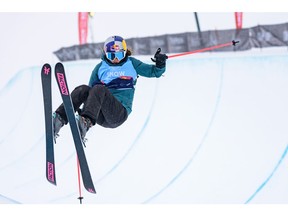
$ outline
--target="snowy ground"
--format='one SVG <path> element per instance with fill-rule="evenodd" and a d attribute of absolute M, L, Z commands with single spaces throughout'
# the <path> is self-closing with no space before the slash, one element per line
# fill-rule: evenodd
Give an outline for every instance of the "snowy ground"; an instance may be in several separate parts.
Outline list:
<path fill-rule="evenodd" d="M 133 111 L 126 123 L 117 129 L 105 129 L 98 126 L 93 127 L 87 136 L 88 142 L 85 151 L 97 193 L 91 194 L 82 189 L 83 202 L 96 204 L 257 204 L 288 204 L 288 161 L 287 157 L 288 143 L 288 62 L 287 49 L 257 50 L 235 53 L 205 53 L 178 58 L 168 59 L 166 76 L 156 79 L 138 78 Z M 45 175 L 45 151 L 44 114 L 40 75 L 41 64 L 18 71 L 0 91 L 1 112 L 0 155 L 0 203 L 45 204 L 79 204 L 79 194 L 75 151 L 69 126 L 63 128 L 55 146 L 57 187 L 47 182 Z M 70 90 L 83 83 L 87 83 L 92 70 L 99 60 L 64 63 Z M 53 79 L 53 110 L 59 105 L 61 98 Z M 150 62 L 150 57 L 141 56 L 142 61 Z"/>

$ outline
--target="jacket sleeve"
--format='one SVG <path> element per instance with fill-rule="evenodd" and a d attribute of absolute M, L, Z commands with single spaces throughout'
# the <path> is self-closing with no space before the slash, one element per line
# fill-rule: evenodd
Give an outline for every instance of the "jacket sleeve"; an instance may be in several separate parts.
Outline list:
<path fill-rule="evenodd" d="M 140 76 L 149 77 L 154 77 L 158 78 L 159 77 L 165 72 L 166 68 L 167 67 L 161 68 L 157 68 L 155 65 L 143 63 L 143 62 L 135 58 L 131 57 L 130 56 L 130 60 L 131 60 L 134 67 L 136 71 Z"/>
<path fill-rule="evenodd" d="M 96 65 L 91 74 L 89 82 L 89 84 L 88 84 L 91 88 L 95 83 L 100 82 L 100 80 L 98 76 L 98 71 L 101 65 L 101 63 L 100 63 Z"/>

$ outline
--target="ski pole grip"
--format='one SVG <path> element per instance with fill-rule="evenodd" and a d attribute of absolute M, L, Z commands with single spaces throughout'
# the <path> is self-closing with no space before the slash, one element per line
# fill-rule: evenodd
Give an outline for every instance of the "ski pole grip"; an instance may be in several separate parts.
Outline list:
<path fill-rule="evenodd" d="M 236 46 L 237 42 L 238 43 L 240 42 L 238 41 L 233 40 L 232 43 L 233 46 Z"/>

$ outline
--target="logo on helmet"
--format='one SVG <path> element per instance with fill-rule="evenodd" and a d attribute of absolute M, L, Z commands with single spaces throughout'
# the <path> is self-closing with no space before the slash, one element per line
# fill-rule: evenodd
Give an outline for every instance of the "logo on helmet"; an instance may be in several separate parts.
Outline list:
<path fill-rule="evenodd" d="M 111 51 L 116 52 L 120 50 L 120 49 L 119 45 L 115 44 L 113 44 L 110 48 Z"/>

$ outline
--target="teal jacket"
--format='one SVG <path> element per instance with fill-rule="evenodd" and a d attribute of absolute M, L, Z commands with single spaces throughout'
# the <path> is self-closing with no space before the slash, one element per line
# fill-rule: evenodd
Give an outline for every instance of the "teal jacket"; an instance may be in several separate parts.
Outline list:
<path fill-rule="evenodd" d="M 122 66 L 130 60 L 131 61 L 133 66 L 132 70 L 137 72 L 136 73 L 137 77 L 133 81 L 134 86 L 136 85 L 137 79 L 138 76 L 149 77 L 153 77 L 158 78 L 164 73 L 166 68 L 157 68 L 155 65 L 143 63 L 143 62 L 133 57 L 127 57 L 122 63 L 122 61 L 118 64 L 113 64 L 108 61 L 105 57 L 102 57 L 102 61 L 98 64 L 97 64 L 92 72 L 91 77 L 90 75 L 89 86 L 91 87 L 96 83 L 100 83 L 102 82 L 99 77 L 99 72 L 101 71 L 101 67 L 108 66 L 110 68 L 117 66 Z M 135 89 L 136 88 L 120 89 L 111 88 L 107 87 L 117 100 L 121 102 L 124 107 L 126 108 L 128 115 L 132 112 L 132 106 L 134 97 Z"/>

